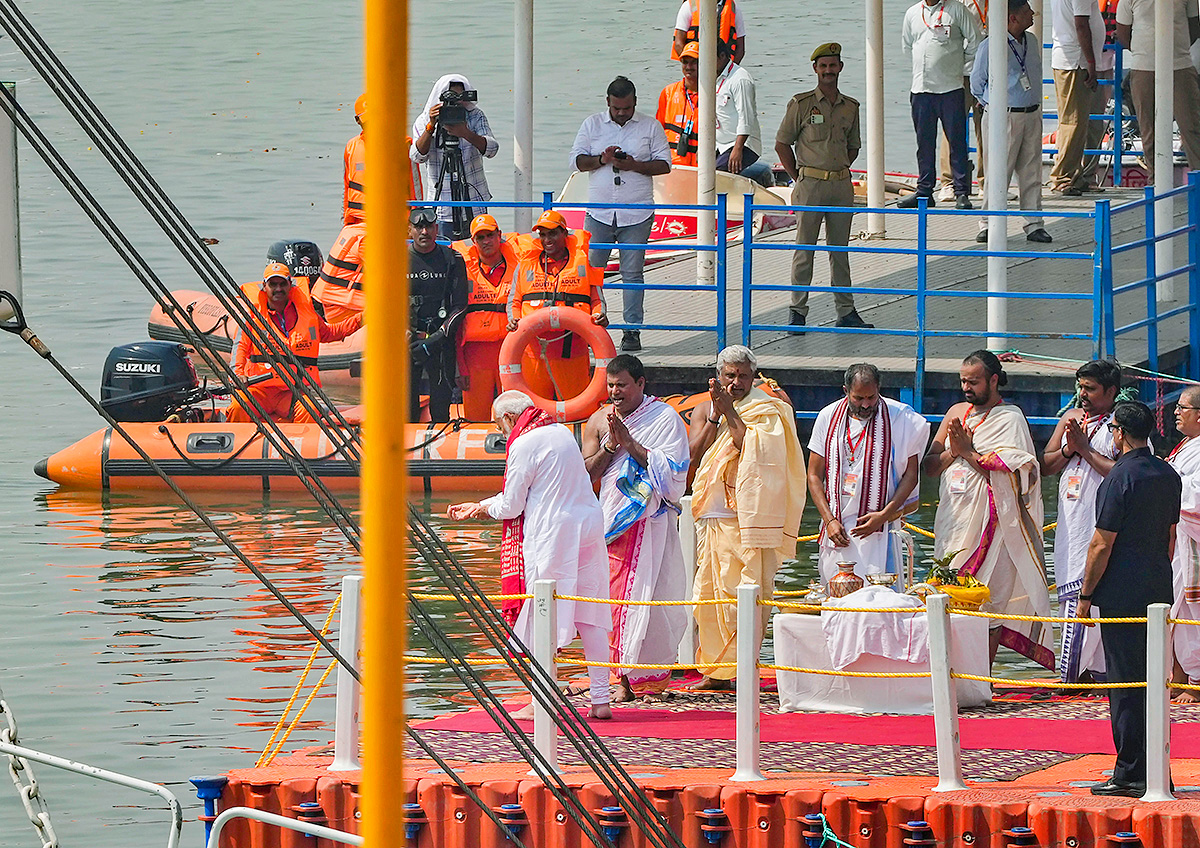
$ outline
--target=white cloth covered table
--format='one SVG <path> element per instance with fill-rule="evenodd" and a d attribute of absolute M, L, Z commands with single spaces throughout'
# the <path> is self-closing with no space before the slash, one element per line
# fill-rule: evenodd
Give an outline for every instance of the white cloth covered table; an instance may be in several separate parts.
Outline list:
<path fill-rule="evenodd" d="M 806 710 L 853 713 L 933 714 L 932 684 L 928 678 L 863 678 L 808 674 L 780 671 L 777 678 L 781 712 Z M 777 614 L 773 620 L 776 665 L 832 670 L 833 664 L 819 616 L 802 614 Z M 951 666 L 962 674 L 989 675 L 988 619 L 975 617 L 951 616 Z M 929 662 L 908 662 L 870 654 L 864 654 L 843 669 L 856 672 L 929 672 Z M 990 685 L 977 681 L 956 679 L 959 707 L 988 705 L 991 699 Z"/>

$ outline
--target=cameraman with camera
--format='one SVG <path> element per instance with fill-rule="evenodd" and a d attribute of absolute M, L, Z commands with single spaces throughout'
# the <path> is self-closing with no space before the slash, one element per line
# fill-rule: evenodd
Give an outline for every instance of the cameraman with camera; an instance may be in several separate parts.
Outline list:
<path fill-rule="evenodd" d="M 440 78 L 432 88 L 424 109 L 413 126 L 413 142 L 409 156 L 415 162 L 426 163 L 424 197 L 433 201 L 476 201 L 483 203 L 491 199 L 482 160 L 496 156 L 499 147 L 484 113 L 477 105 L 477 93 L 464 75 L 449 74 Z M 476 216 L 487 212 L 486 207 L 437 207 L 438 236 L 455 239 L 468 238 L 470 221 Z"/>

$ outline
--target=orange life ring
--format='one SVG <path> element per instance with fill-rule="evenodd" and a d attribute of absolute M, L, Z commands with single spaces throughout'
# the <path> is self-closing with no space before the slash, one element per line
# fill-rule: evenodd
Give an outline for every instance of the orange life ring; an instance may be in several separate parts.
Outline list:
<path fill-rule="evenodd" d="M 539 309 L 521 319 L 516 330 L 509 333 L 503 341 L 499 355 L 499 370 L 501 385 L 506 390 L 514 389 L 527 393 L 538 407 L 563 422 L 587 419 L 602 404 L 607 395 L 606 365 L 617 353 L 608 331 L 591 321 L 591 315 L 573 307 L 552 306 Z M 580 394 L 564 401 L 557 401 L 534 394 L 522 373 L 521 362 L 525 348 L 538 334 L 559 329 L 566 330 L 579 335 L 590 347 L 594 356 L 595 368 L 587 388 Z"/>

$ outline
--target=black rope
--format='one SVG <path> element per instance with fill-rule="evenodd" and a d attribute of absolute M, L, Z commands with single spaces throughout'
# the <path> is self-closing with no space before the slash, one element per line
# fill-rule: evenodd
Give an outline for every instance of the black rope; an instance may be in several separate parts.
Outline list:
<path fill-rule="evenodd" d="M 251 445 L 256 441 L 258 434 L 250 436 L 244 444 L 228 457 L 214 462 L 206 463 L 195 461 L 185 454 L 178 446 L 169 427 L 161 423 L 157 428 L 159 433 L 165 435 L 169 443 L 176 453 L 188 466 L 201 471 L 215 471 L 226 467 L 239 457 Z"/>

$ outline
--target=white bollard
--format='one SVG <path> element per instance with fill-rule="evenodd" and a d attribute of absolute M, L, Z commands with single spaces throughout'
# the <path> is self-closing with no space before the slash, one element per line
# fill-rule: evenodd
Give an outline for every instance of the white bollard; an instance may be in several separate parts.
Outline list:
<path fill-rule="evenodd" d="M 4 112 L 0 111 L 0 290 L 8 291 L 20 302 L 23 294 L 20 255 L 19 201 L 17 145 L 17 129 Z M 15 82 L 0 82 L 6 88 L 15 95 Z M 13 314 L 7 309 L 0 312 L 0 320 L 8 320 Z"/>
<path fill-rule="evenodd" d="M 1169 604 L 1151 604 L 1147 610 L 1146 722 L 1147 788 L 1141 800 L 1149 802 L 1173 800 L 1170 785 L 1170 691 L 1169 682 L 1172 671 L 1172 652 L 1170 648 Z"/>
<path fill-rule="evenodd" d="M 328 767 L 328 771 L 352 771 L 361 769 L 359 758 L 361 686 L 346 668 L 339 665 L 337 673 L 334 754 L 333 763 Z M 361 670 L 361 606 L 363 577 L 359 576 L 345 576 L 342 580 L 338 646 L 340 654 L 354 665 L 355 670 Z"/>
<path fill-rule="evenodd" d="M 688 598 L 693 597 L 696 571 L 696 529 L 691 507 L 692 497 L 688 495 L 681 499 L 681 514 L 679 518 L 679 534 L 684 563 Z M 696 624 L 693 607 L 689 607 L 689 619 L 678 648 L 678 663 L 685 665 L 694 664 L 696 655 Z"/>
<path fill-rule="evenodd" d="M 557 637 L 557 613 L 555 600 L 556 580 L 538 580 L 533 585 L 533 645 L 529 646 L 533 653 L 533 661 L 547 671 L 552 680 L 557 680 L 556 667 Z M 557 755 L 558 731 L 548 711 L 535 701 L 534 714 L 534 743 L 536 748 L 546 759 L 554 773 L 560 772 Z M 534 770 L 529 773 L 535 775 L 538 771 Z"/>
<path fill-rule="evenodd" d="M 948 595 L 930 594 L 926 599 L 929 639 L 929 651 L 938 773 L 938 782 L 933 792 L 946 792 L 966 789 L 962 771 L 957 694 L 951 666 L 951 636 Z"/>
<path fill-rule="evenodd" d="M 736 769 L 730 781 L 760 781 L 766 779 L 761 772 L 760 739 L 760 672 L 758 664 L 761 609 L 758 604 L 762 589 L 756 584 L 744 584 L 737 587 L 737 627 L 738 639 L 736 659 L 737 664 L 736 705 Z"/>

